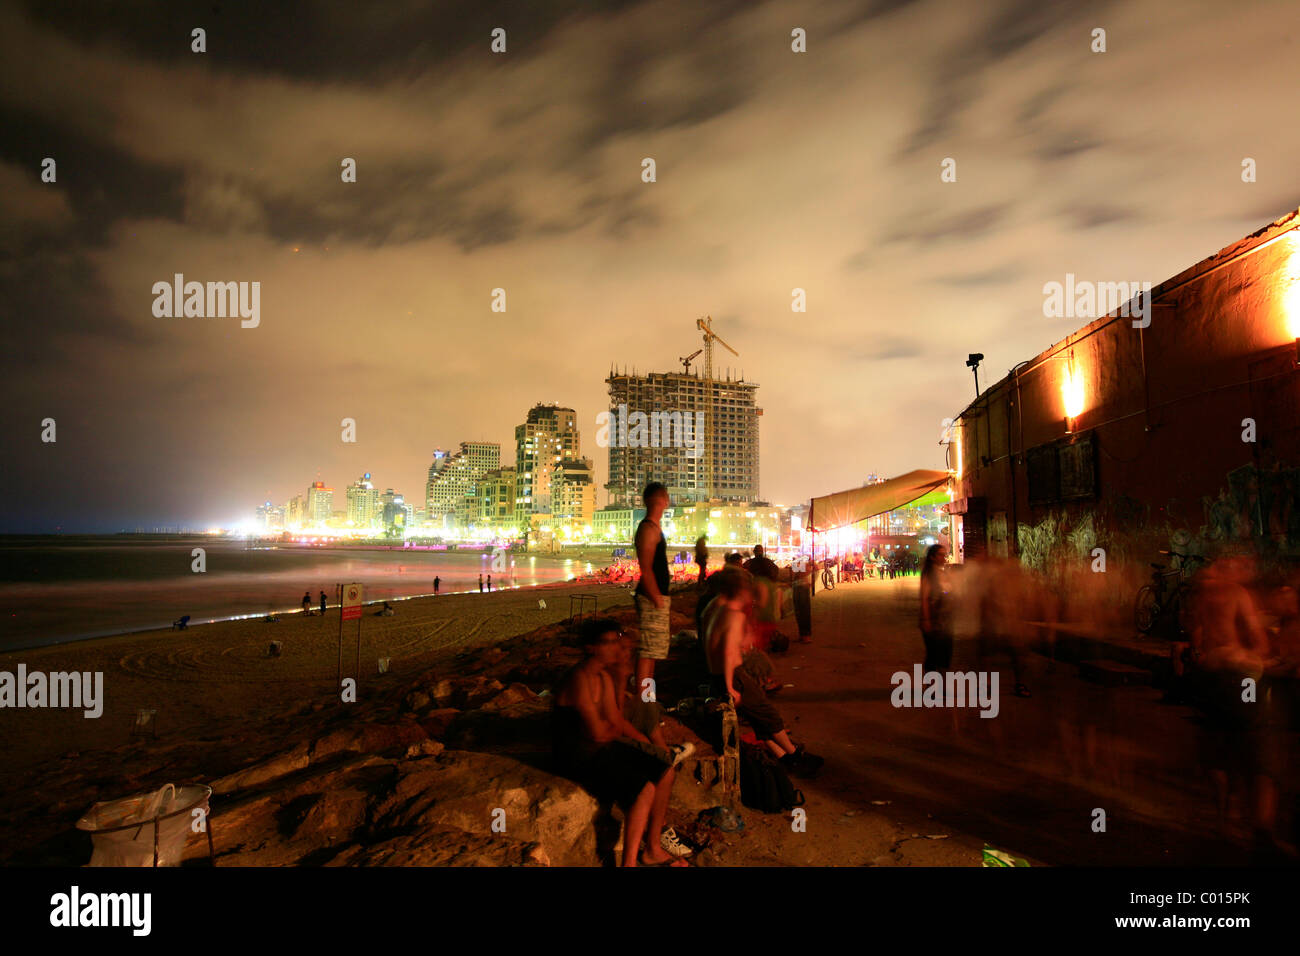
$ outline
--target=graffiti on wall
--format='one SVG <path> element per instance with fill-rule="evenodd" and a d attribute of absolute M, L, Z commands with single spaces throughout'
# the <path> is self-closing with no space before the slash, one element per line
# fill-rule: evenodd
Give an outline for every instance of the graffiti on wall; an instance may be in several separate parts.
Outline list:
<path fill-rule="evenodd" d="M 1217 497 L 1204 497 L 1205 525 L 1199 530 L 1206 544 L 1253 541 L 1264 552 L 1300 554 L 1300 469 L 1276 467 L 1265 471 L 1253 465 L 1246 465 L 1227 473 L 1227 488 L 1221 488 Z"/>

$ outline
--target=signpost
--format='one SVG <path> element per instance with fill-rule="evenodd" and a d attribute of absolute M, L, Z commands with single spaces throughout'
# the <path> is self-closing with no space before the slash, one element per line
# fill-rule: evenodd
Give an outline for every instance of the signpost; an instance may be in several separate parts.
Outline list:
<path fill-rule="evenodd" d="M 338 650 L 338 685 L 342 686 L 342 653 L 343 625 L 345 621 L 357 620 L 356 645 L 356 670 L 359 677 L 359 659 L 363 590 L 359 583 L 349 583 L 341 586 L 342 600 L 340 610 L 340 620 Z"/>

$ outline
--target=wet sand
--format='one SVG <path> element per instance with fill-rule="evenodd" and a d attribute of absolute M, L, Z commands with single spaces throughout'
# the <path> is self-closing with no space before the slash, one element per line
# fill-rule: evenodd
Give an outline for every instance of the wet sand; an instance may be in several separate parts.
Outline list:
<path fill-rule="evenodd" d="M 117 747 L 129 742 L 137 709 L 155 709 L 159 738 L 219 733 L 223 722 L 272 717 L 311 700 L 333 700 L 336 695 L 340 621 L 337 607 L 324 616 L 282 615 L 276 624 L 253 619 L 192 626 L 185 631 L 155 631 L 0 654 L 0 671 L 16 672 L 21 662 L 29 672 L 86 671 L 103 673 L 103 714 L 90 720 L 79 710 L 0 708 L 0 770 L 7 776 L 67 753 Z M 390 657 L 389 674 L 399 678 L 429 670 L 465 648 L 488 645 L 570 616 L 570 594 L 595 594 L 599 610 L 632 604 L 631 589 L 609 585 L 564 583 L 479 594 L 460 594 L 395 602 L 393 617 L 377 617 L 368 606 L 361 621 L 359 694 L 365 695 L 367 680 L 378 679 L 378 658 Z M 343 676 L 356 674 L 357 626 L 352 620 L 343 625 Z M 279 658 L 267 654 L 272 640 L 283 644 Z"/>

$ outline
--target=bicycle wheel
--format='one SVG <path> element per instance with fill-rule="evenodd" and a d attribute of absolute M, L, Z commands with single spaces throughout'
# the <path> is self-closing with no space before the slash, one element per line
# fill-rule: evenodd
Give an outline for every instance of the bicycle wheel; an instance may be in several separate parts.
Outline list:
<path fill-rule="evenodd" d="M 1155 589 L 1150 585 L 1144 585 L 1138 591 L 1134 604 L 1134 624 L 1140 632 L 1145 634 L 1150 632 L 1155 625 L 1160 613 L 1160 602 Z"/>

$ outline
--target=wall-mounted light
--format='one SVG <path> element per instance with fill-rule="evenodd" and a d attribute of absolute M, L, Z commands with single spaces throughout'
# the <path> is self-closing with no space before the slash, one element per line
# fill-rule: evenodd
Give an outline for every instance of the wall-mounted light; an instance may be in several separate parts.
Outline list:
<path fill-rule="evenodd" d="M 1082 376 L 1075 364 L 1072 350 L 1069 359 L 1063 372 L 1061 389 L 1063 399 L 1066 433 L 1071 434 L 1077 429 L 1077 417 L 1084 411 L 1085 396 Z"/>

